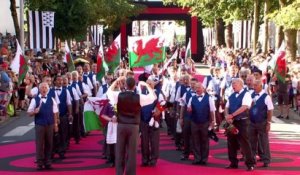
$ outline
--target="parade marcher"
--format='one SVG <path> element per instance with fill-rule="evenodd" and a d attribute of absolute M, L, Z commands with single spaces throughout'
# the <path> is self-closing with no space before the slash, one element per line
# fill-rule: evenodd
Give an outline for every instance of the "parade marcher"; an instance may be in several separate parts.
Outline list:
<path fill-rule="evenodd" d="M 274 107 L 271 98 L 266 92 L 262 90 L 262 81 L 260 80 L 255 80 L 254 83 L 254 91 L 252 94 L 253 103 L 249 111 L 250 119 L 250 126 L 249 130 L 250 140 L 252 151 L 255 159 L 255 155 L 258 150 L 258 146 L 261 145 L 262 149 L 262 151 L 259 156 L 263 162 L 263 167 L 268 167 L 270 163 L 271 159 L 269 143 L 269 138 L 268 134 L 270 130 L 271 121 Z"/>
<path fill-rule="evenodd" d="M 76 144 L 79 144 L 80 139 L 81 123 L 83 115 L 82 114 L 83 110 L 82 109 L 83 103 L 83 99 L 87 97 L 87 96 L 86 92 L 85 94 L 83 88 L 84 87 L 80 88 L 78 82 L 78 78 L 79 76 L 77 71 L 73 71 L 72 74 L 72 82 L 71 87 L 75 89 L 76 91 L 76 92 L 80 98 L 79 103 L 77 116 L 76 114 L 73 117 L 73 135 L 75 139 Z M 74 112 L 76 113 L 76 111 Z"/>
<path fill-rule="evenodd" d="M 93 95 L 90 96 L 93 96 L 97 93 L 95 92 L 96 90 L 94 86 L 95 82 L 95 79 L 93 79 L 94 77 L 91 71 L 90 70 L 90 65 L 86 63 L 85 65 L 84 63 L 82 78 L 83 76 L 83 82 L 88 85 L 88 86 L 90 90 Z"/>
<path fill-rule="evenodd" d="M 67 139 L 67 143 L 69 146 L 71 136 L 73 135 L 75 139 L 75 141 L 79 143 L 79 138 L 78 140 L 77 135 L 74 134 L 73 129 L 73 124 L 74 118 L 78 118 L 79 112 L 79 104 L 80 98 L 75 88 L 70 85 L 69 84 L 67 75 L 62 77 L 63 81 L 63 89 L 67 89 L 70 95 L 72 104 L 72 110 L 71 108 L 72 114 L 72 118 L 69 118 L 68 133 Z"/>
<path fill-rule="evenodd" d="M 106 83 L 100 86 L 96 95 L 96 97 L 101 97 L 106 94 L 107 91 L 109 87 L 110 86 L 113 79 L 113 75 L 112 74 L 108 74 L 104 76 L 105 80 Z"/>
<path fill-rule="evenodd" d="M 37 169 L 39 170 L 43 169 L 43 165 L 47 170 L 52 168 L 51 162 L 51 158 L 53 143 L 53 135 L 54 131 L 58 133 L 58 123 L 59 119 L 55 116 L 58 116 L 58 109 L 57 104 L 54 98 L 49 96 L 48 91 L 49 93 L 49 87 L 47 83 L 41 83 L 39 86 L 39 90 L 40 94 L 32 99 L 27 112 L 30 116 L 34 116 L 35 124 L 36 146 L 36 151 Z"/>
<path fill-rule="evenodd" d="M 215 116 L 214 117 L 215 113 L 216 110 L 214 101 L 212 97 L 206 93 L 205 94 L 205 89 L 201 83 L 197 82 L 194 87 L 196 92 L 196 95 L 192 96 L 189 100 L 187 107 L 188 112 L 192 113 L 191 114 L 191 132 L 194 151 L 194 155 L 195 159 L 194 158 L 193 164 L 198 165 L 198 164 L 202 165 L 206 165 L 208 160 L 209 150 L 209 140 L 208 131 L 209 125 L 212 129 L 213 128 L 215 121 L 214 122 Z"/>
<path fill-rule="evenodd" d="M 187 106 L 190 99 L 192 97 L 197 94 L 196 93 L 195 90 L 195 86 L 198 81 L 196 78 L 192 78 L 191 80 L 188 80 L 190 85 L 190 89 L 187 90 L 180 99 L 179 105 L 181 106 L 180 111 L 180 117 L 179 115 L 181 125 L 183 126 L 183 131 L 184 149 L 183 154 L 181 158 L 181 160 L 188 160 L 190 153 L 193 149 L 193 141 L 191 138 L 192 133 L 191 132 L 191 115 L 187 110 Z"/>
<path fill-rule="evenodd" d="M 214 98 L 216 110 L 215 116 L 215 120 L 214 120 L 216 123 L 215 130 L 218 131 L 219 131 L 219 128 L 222 121 L 224 119 L 222 114 L 223 112 L 224 111 L 220 111 L 220 102 L 221 98 L 220 96 L 221 90 L 220 85 L 223 79 L 223 78 L 221 75 L 221 69 L 218 67 L 217 66 L 214 70 L 214 75 L 211 81 L 210 81 L 206 90 L 208 94 L 212 95 Z"/>
<path fill-rule="evenodd" d="M 165 100 L 164 96 L 162 93 L 155 89 L 155 93 L 157 97 L 157 99 L 152 103 L 141 108 L 141 120 L 140 124 L 141 138 L 142 163 L 142 166 L 156 166 L 157 160 L 159 156 L 159 139 L 160 134 L 158 126 L 152 125 L 151 124 L 151 119 L 152 117 L 156 118 L 156 122 L 161 116 L 161 111 L 157 110 L 157 106 L 166 101 Z M 155 83 L 153 80 L 149 79 L 147 82 L 152 89 L 154 89 Z M 142 89 L 141 92 L 146 95 L 150 93 L 147 89 Z"/>
<path fill-rule="evenodd" d="M 244 84 L 242 79 L 238 78 L 232 80 L 232 87 L 234 91 L 229 97 L 225 107 L 226 121 L 229 123 L 231 123 L 237 128 L 238 132 L 237 134 L 231 133 L 227 134 L 228 150 L 228 157 L 231 164 L 225 168 L 233 169 L 238 168 L 238 164 L 237 153 L 240 145 L 242 151 L 245 158 L 245 162 L 248 171 L 252 171 L 254 168 L 255 161 L 252 153 L 249 138 L 249 134 L 248 130 L 249 124 L 248 122 L 249 118 L 247 112 L 251 106 L 252 101 L 251 96 L 249 92 L 243 88 Z"/>
<path fill-rule="evenodd" d="M 254 92 L 254 86 L 253 88 L 254 84 L 253 84 L 255 79 L 253 75 L 248 75 L 245 82 L 247 83 L 244 85 L 244 86 L 247 91 L 251 94 Z"/>
<path fill-rule="evenodd" d="M 140 117 L 141 107 L 148 105 L 154 102 L 156 96 L 154 92 L 149 85 L 144 82 L 140 81 L 138 85 L 146 86 L 149 93 L 148 95 L 138 94 L 134 93 L 135 85 L 135 79 L 130 77 L 126 79 L 126 90 L 122 92 L 117 91 L 113 91 L 115 87 L 118 82 L 123 81 L 124 77 L 120 77 L 109 87 L 107 94 L 108 98 L 113 102 L 117 104 L 117 119 L 118 123 L 117 130 L 116 158 L 115 167 L 116 165 L 116 175 L 124 175 L 124 169 L 126 175 L 136 175 L 136 165 L 137 145 L 138 133 L 140 121 Z"/>
<path fill-rule="evenodd" d="M 63 78 L 60 76 L 58 76 L 54 78 L 55 86 L 55 91 L 60 100 L 60 102 L 58 106 L 59 108 L 59 122 L 60 120 L 59 127 L 59 141 L 57 151 L 59 155 L 60 158 L 63 159 L 65 158 L 65 154 L 67 147 L 68 143 L 69 121 L 73 121 L 72 110 L 71 96 L 67 88 L 62 88 L 63 82 Z"/>
<path fill-rule="evenodd" d="M 253 70 L 253 76 L 254 76 L 256 80 L 262 80 L 263 79 L 262 72 L 260 69 L 256 68 Z M 267 94 L 271 94 L 270 91 L 269 87 L 267 83 L 267 81 L 263 81 L 263 89 Z"/>

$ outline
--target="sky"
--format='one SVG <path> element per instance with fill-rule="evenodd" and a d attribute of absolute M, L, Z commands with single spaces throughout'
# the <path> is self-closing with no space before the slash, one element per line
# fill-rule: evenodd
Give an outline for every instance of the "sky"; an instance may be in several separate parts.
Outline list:
<path fill-rule="evenodd" d="M 0 32 L 4 34 L 5 34 L 6 31 L 10 33 L 15 34 L 15 32 L 12 18 L 10 8 L 10 0 L 0 0 Z M 17 6 L 18 8 L 19 4 L 19 0 L 16 0 Z M 17 10 L 17 11 L 19 15 L 19 7 Z"/>

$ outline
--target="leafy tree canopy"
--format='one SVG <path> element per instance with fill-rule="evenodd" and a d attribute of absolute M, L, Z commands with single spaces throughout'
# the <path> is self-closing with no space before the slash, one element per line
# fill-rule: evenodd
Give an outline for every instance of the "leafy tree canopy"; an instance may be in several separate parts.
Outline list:
<path fill-rule="evenodd" d="M 96 24 L 103 24 L 107 30 L 112 31 L 118 29 L 122 23 L 128 22 L 131 16 L 136 15 L 143 10 L 143 7 L 132 3 L 130 0 L 27 0 L 27 6 L 32 10 L 51 11 L 55 11 L 55 26 L 54 28 L 56 36 L 63 40 L 77 38 L 86 34 L 88 26 Z"/>
<path fill-rule="evenodd" d="M 273 20 L 277 25 L 285 27 L 283 28 L 286 29 L 300 29 L 300 0 L 295 0 L 294 2 L 276 11 L 270 15 L 269 15 L 272 21 Z"/>
<path fill-rule="evenodd" d="M 251 16 L 253 12 L 253 0 L 192 0 L 194 1 L 186 0 L 164 0 L 162 1 L 166 4 L 174 4 L 182 7 L 186 7 L 190 8 L 190 13 L 194 16 L 196 16 L 202 19 L 203 24 L 207 26 L 213 26 L 214 24 L 214 20 L 220 18 L 221 18 L 227 23 L 229 23 L 237 19 L 249 19 Z"/>

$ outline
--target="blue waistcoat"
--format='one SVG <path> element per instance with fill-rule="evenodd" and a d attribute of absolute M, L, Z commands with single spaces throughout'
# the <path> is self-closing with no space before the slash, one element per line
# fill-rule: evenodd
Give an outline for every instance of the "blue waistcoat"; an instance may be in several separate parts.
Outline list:
<path fill-rule="evenodd" d="M 55 124 L 54 123 L 54 119 L 53 106 L 53 102 L 52 98 L 48 95 L 46 101 L 46 103 L 42 103 L 39 113 L 35 115 L 35 124 L 44 126 L 49 125 Z M 36 98 L 35 96 L 36 106 L 39 106 L 41 98 L 38 95 Z"/>
<path fill-rule="evenodd" d="M 70 94 L 72 103 L 73 103 L 74 99 L 74 95 L 72 90 L 72 86 L 66 86 L 68 87 L 63 87 L 64 90 L 64 88 L 68 90 Z"/>
<path fill-rule="evenodd" d="M 78 81 L 78 85 L 80 90 L 83 95 L 84 93 L 83 86 L 83 82 L 82 81 Z"/>
<path fill-rule="evenodd" d="M 187 93 L 187 91 L 189 87 L 189 86 L 182 85 L 179 87 L 181 87 L 180 91 L 181 89 L 180 93 L 180 97 L 182 97 L 183 96 L 186 91 Z"/>
<path fill-rule="evenodd" d="M 194 93 L 191 89 L 187 91 L 186 94 L 186 100 L 185 98 L 186 102 L 187 103 L 188 103 L 190 99 L 191 98 L 195 95 L 196 95 L 195 91 Z M 183 109 L 185 109 L 184 112 L 184 118 L 190 120 L 191 118 L 191 113 L 188 112 L 186 107 Z"/>
<path fill-rule="evenodd" d="M 59 106 L 59 116 L 62 117 L 66 117 L 67 111 L 68 113 L 67 106 L 67 90 L 66 88 L 62 88 L 61 94 L 59 96 L 60 103 Z"/>
<path fill-rule="evenodd" d="M 264 93 L 255 101 L 257 102 L 253 102 L 253 104 L 249 111 L 250 118 L 251 122 L 256 123 L 260 123 L 266 121 L 267 117 L 267 110 L 268 112 L 267 105 L 265 103 L 265 98 L 268 96 L 266 95 L 268 94 Z M 252 93 L 252 99 L 256 98 L 255 97 L 255 93 Z"/>
<path fill-rule="evenodd" d="M 191 118 L 192 121 L 199 124 L 200 123 L 205 123 L 209 121 L 210 111 L 209 99 L 209 95 L 206 93 L 200 102 L 198 99 L 198 96 L 196 95 L 192 97 L 191 106 L 192 109 Z"/>
<path fill-rule="evenodd" d="M 105 85 L 102 85 L 103 94 L 105 94 L 106 93 L 108 89 L 108 85 L 107 84 L 103 84 Z"/>
<path fill-rule="evenodd" d="M 236 97 L 236 93 L 232 93 L 229 98 L 228 101 L 229 99 L 229 114 L 232 114 L 233 113 L 242 106 L 242 103 L 245 93 L 248 91 L 244 89 L 241 93 L 241 94 L 238 95 L 238 97 Z M 239 120 L 248 116 L 246 111 L 244 111 L 244 112 L 240 114 L 233 119 L 238 120 Z"/>
<path fill-rule="evenodd" d="M 158 99 L 156 99 L 153 103 L 142 107 L 141 110 L 141 120 L 146 123 L 148 123 L 151 119 L 152 115 L 152 111 L 153 111 L 158 101 Z M 148 95 L 146 94 L 150 93 L 146 91 L 146 89 L 142 89 L 142 94 Z M 158 98 L 159 93 L 157 92 L 159 91 L 155 91 L 155 92 Z"/>

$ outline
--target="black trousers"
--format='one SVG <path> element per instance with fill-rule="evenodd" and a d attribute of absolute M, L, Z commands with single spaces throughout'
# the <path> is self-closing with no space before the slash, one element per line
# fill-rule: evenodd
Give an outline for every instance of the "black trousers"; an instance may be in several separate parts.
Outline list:
<path fill-rule="evenodd" d="M 141 122 L 140 124 L 141 136 L 141 144 L 142 158 L 142 162 L 147 164 L 150 163 L 156 164 L 157 160 L 159 156 L 159 134 L 160 136 L 159 128 L 157 128 L 149 126 L 149 124 L 144 122 Z"/>
<path fill-rule="evenodd" d="M 135 175 L 136 173 L 136 165 L 137 147 L 138 133 L 139 129 L 139 125 L 135 124 L 126 124 L 118 123 L 117 129 L 117 133 L 116 154 L 116 158 L 115 163 L 116 171 L 116 175 L 123 175 L 124 173 L 127 175 Z"/>
<path fill-rule="evenodd" d="M 53 146 L 53 138 L 54 128 L 53 124 L 51 125 L 44 125 L 46 126 L 40 125 L 35 125 L 35 129 L 36 145 L 36 156 L 37 164 L 40 165 L 51 165 L 51 158 Z"/>
<path fill-rule="evenodd" d="M 68 143 L 68 136 L 69 128 L 68 124 L 69 126 L 69 121 L 67 117 L 65 115 L 64 117 L 60 117 L 59 132 L 59 144 L 58 153 L 60 154 L 64 154 L 66 151 Z"/>
<path fill-rule="evenodd" d="M 194 151 L 195 161 L 200 162 L 198 161 L 207 162 L 209 154 L 209 141 L 208 132 L 209 122 L 201 123 L 199 124 L 192 122 L 191 123 L 192 138 L 194 145 Z"/>
<path fill-rule="evenodd" d="M 183 129 L 183 137 L 184 147 L 183 156 L 188 157 L 191 151 L 192 149 L 193 151 L 193 142 L 191 138 L 191 120 L 189 119 L 184 118 L 183 120 L 184 124 Z"/>
<path fill-rule="evenodd" d="M 228 156 L 231 163 L 231 165 L 238 165 L 237 152 L 239 149 L 240 147 L 242 151 L 245 158 L 245 162 L 246 166 L 254 166 L 255 163 L 254 156 L 253 156 L 250 144 L 249 133 L 249 122 L 246 118 L 245 120 L 234 121 L 233 123 L 234 125 L 239 131 L 237 135 L 229 134 L 227 136 Z"/>
<path fill-rule="evenodd" d="M 266 132 L 266 127 L 267 123 L 265 120 L 264 122 L 258 123 L 252 123 L 251 121 L 249 132 L 251 146 L 254 157 L 254 159 L 257 152 L 258 152 L 260 157 L 264 163 L 270 163 L 271 157 L 269 143 L 269 138 L 267 130 Z M 261 151 L 259 151 L 259 147 L 261 146 Z"/>

